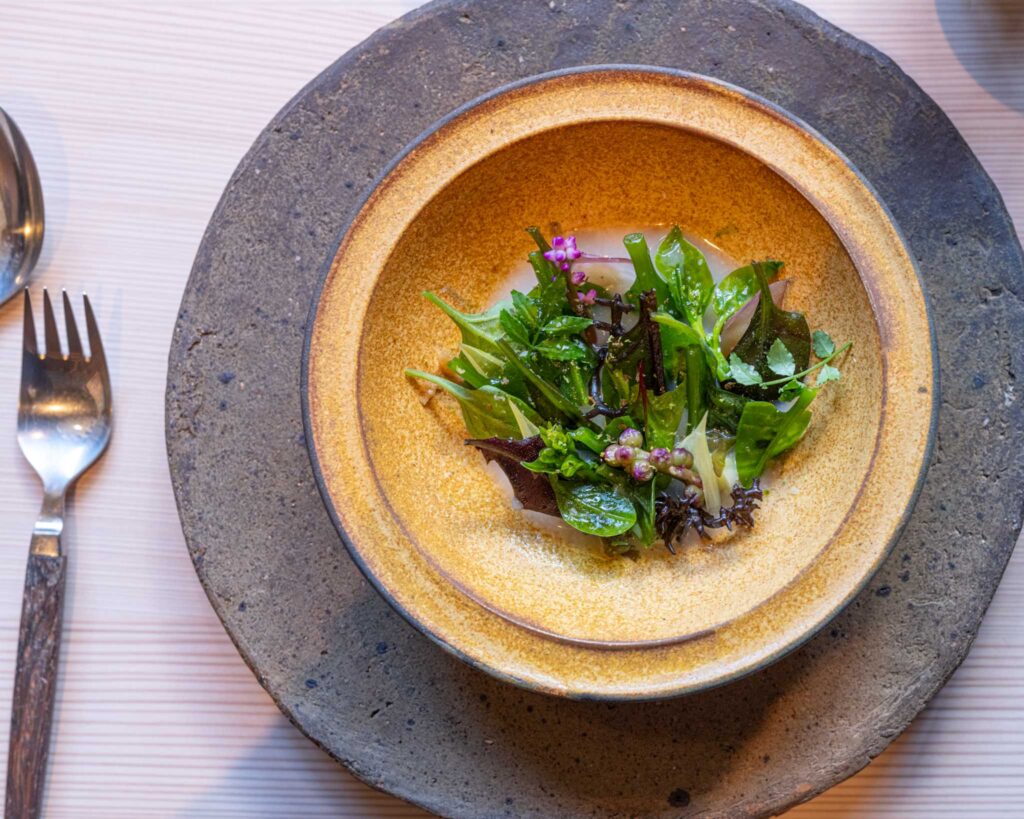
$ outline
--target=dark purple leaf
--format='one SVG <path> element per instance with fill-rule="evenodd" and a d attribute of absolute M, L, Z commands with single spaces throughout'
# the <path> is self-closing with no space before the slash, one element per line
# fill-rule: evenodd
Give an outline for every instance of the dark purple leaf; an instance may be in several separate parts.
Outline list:
<path fill-rule="evenodd" d="M 555 516 L 560 515 L 554 493 L 547 475 L 533 472 L 522 467 L 520 463 L 534 461 L 545 446 L 539 435 L 524 439 L 508 439 L 495 437 L 483 439 L 470 439 L 465 442 L 481 451 L 488 461 L 496 461 L 508 478 L 516 497 L 525 509 Z"/>

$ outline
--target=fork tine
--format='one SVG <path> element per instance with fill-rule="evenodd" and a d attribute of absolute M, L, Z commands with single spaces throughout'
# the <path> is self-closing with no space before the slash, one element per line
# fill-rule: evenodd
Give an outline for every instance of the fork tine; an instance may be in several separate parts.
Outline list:
<path fill-rule="evenodd" d="M 44 331 L 46 347 L 46 356 L 62 357 L 61 346 L 55 318 L 50 297 L 48 291 L 44 288 L 43 292 L 44 300 Z"/>
<path fill-rule="evenodd" d="M 31 300 L 28 288 L 24 288 L 24 295 L 23 345 L 24 351 L 32 355 L 38 355 L 37 339 L 32 309 Z"/>
<path fill-rule="evenodd" d="M 90 349 L 90 361 L 105 370 L 106 366 L 105 356 L 97 323 L 88 296 L 83 293 L 83 300 L 85 309 L 86 323 Z"/>
<path fill-rule="evenodd" d="M 75 355 L 80 356 L 84 355 L 82 346 L 72 306 L 66 290 L 62 290 L 63 310 L 65 321 L 69 356 Z"/>

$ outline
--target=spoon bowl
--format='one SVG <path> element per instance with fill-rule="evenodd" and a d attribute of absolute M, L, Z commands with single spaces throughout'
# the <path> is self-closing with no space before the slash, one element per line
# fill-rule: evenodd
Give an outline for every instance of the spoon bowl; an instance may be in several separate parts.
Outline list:
<path fill-rule="evenodd" d="M 39 258 L 44 238 L 44 211 L 42 191 L 36 164 L 26 141 L 13 120 L 0 108 L 0 305 L 25 287 Z"/>

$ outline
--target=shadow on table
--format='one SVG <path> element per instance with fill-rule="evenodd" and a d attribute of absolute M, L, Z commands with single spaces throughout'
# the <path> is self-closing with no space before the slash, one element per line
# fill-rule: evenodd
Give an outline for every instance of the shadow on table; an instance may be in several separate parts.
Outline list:
<path fill-rule="evenodd" d="M 180 811 L 180 816 L 213 816 L 228 811 L 237 816 L 274 818 L 288 816 L 382 816 L 382 806 L 389 808 L 386 815 L 406 819 L 428 815 L 417 808 L 380 793 L 359 781 L 313 744 L 281 714 L 271 725 L 262 739 L 243 756 L 239 757 L 217 782 Z"/>
<path fill-rule="evenodd" d="M 1024 3 L 1019 0 L 936 0 L 937 14 L 948 42 L 961 64 L 988 93 L 1016 111 L 1024 113 Z"/>

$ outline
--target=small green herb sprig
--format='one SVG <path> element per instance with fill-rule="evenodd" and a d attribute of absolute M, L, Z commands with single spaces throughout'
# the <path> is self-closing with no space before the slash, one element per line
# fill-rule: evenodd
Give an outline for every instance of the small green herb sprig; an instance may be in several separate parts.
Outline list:
<path fill-rule="evenodd" d="M 810 332 L 805 316 L 777 305 L 769 284 L 783 270 L 782 261 L 753 261 L 715 283 L 704 255 L 675 226 L 652 254 L 642 233 L 623 238 L 628 258 L 598 256 L 580 251 L 574 237 L 555 236 L 549 244 L 538 228 L 527 229 L 538 247 L 528 257 L 536 278 L 536 286 L 478 314 L 463 313 L 431 292 L 424 296 L 447 314 L 460 330 L 459 352 L 446 365 L 455 379 L 411 368 L 405 373 L 447 391 L 459 404 L 473 445 L 503 468 L 524 508 L 557 514 L 580 531 L 605 538 L 610 551 L 621 553 L 662 540 L 672 552 L 690 530 L 704 537 L 709 529 L 751 525 L 762 494 L 758 480 L 769 462 L 798 443 L 811 421 L 809 406 L 822 387 L 841 378 L 837 363 L 851 348 L 851 342 L 838 346 L 823 329 Z M 588 281 L 585 266 L 594 262 L 631 263 L 635 278 L 625 293 L 612 293 Z M 722 339 L 742 313 L 751 319 L 733 348 L 725 350 Z"/>

